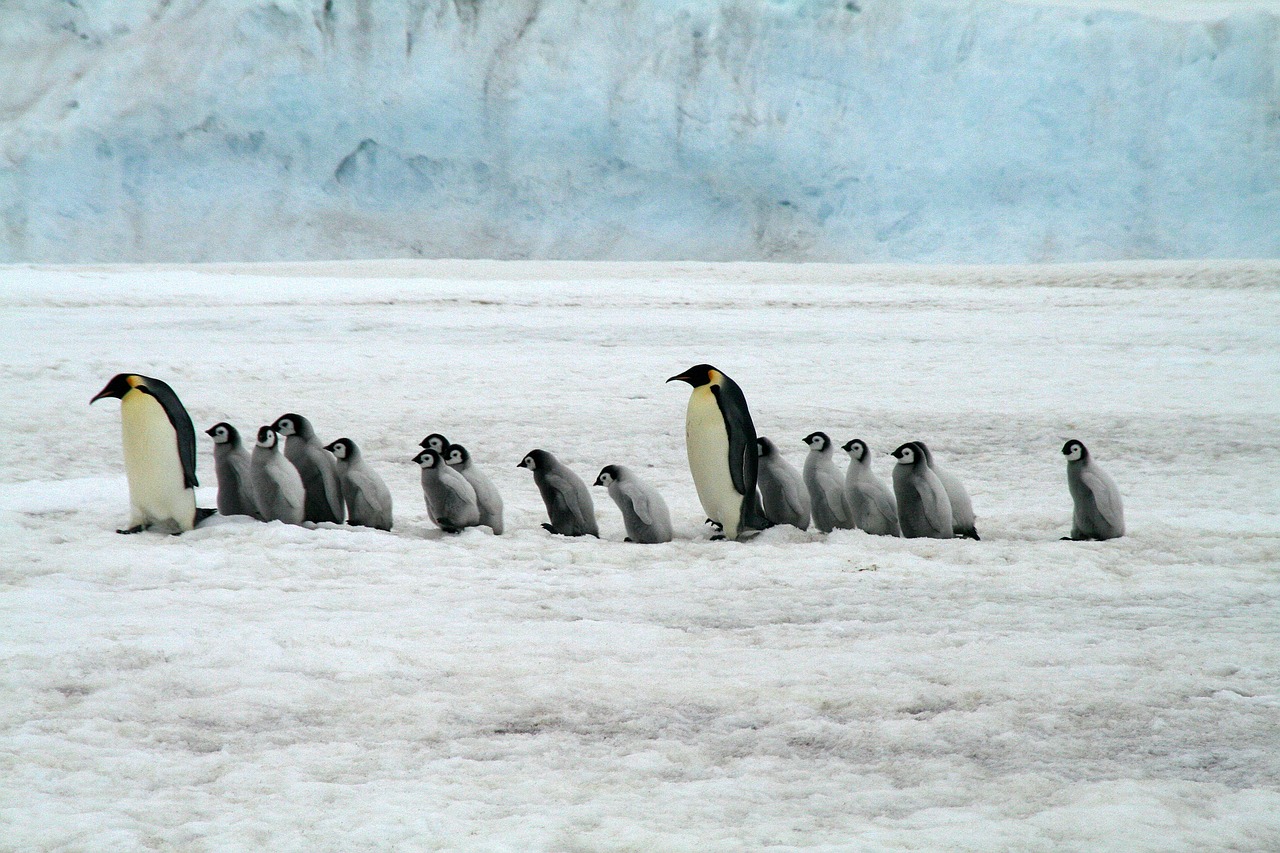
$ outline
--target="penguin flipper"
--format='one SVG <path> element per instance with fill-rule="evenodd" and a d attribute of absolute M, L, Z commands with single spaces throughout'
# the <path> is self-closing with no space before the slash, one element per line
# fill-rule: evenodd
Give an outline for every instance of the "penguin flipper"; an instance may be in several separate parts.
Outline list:
<path fill-rule="evenodd" d="M 626 496 L 631 503 L 633 512 L 645 526 L 653 526 L 654 514 L 650 502 L 650 497 L 647 491 L 633 482 L 620 482 L 618 486 L 622 494 Z"/>
<path fill-rule="evenodd" d="M 203 521 L 217 514 L 217 510 L 213 508 L 197 507 L 195 511 L 194 522 L 194 526 L 198 526 Z"/>
<path fill-rule="evenodd" d="M 1080 473 L 1081 481 L 1090 492 L 1099 513 L 1112 528 L 1117 529 L 1123 527 L 1123 516 L 1120 508 L 1118 492 L 1110 480 L 1096 472 L 1087 468 Z"/>
<path fill-rule="evenodd" d="M 710 386 L 724 421 L 729 444 L 728 464 L 731 481 L 736 491 L 745 497 L 754 498 L 744 502 L 742 524 L 760 529 L 769 525 L 756 492 L 758 476 L 758 453 L 756 443 L 756 432 L 745 399 L 737 385 L 726 377 L 723 384 Z"/>
<path fill-rule="evenodd" d="M 545 477 L 553 495 L 553 518 L 557 515 L 571 517 L 573 521 L 572 530 L 577 531 L 590 531 L 590 525 L 584 514 L 583 509 L 576 500 L 570 500 L 569 495 L 575 494 L 574 484 L 567 478 L 555 472 L 548 472 Z"/>
<path fill-rule="evenodd" d="M 169 385 L 161 380 L 143 376 L 144 384 L 135 387 L 136 389 L 152 396 L 163 408 L 175 432 L 179 456 L 183 470 L 185 487 L 194 488 L 199 485 L 196 475 L 196 442 L 193 422 L 179 398 Z"/>

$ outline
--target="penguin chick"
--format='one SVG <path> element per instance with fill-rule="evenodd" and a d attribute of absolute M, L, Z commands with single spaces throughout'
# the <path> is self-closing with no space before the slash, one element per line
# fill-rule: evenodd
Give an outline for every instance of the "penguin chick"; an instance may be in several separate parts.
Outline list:
<path fill-rule="evenodd" d="M 288 524 L 301 525 L 305 518 L 305 487 L 296 467 L 280 452 L 278 435 L 272 427 L 264 425 L 259 428 L 255 445 L 251 457 L 250 473 L 254 500 L 264 521 L 278 520 Z"/>
<path fill-rule="evenodd" d="M 137 533 L 159 524 L 175 533 L 191 530 L 201 520 L 215 511 L 196 508 L 194 488 L 199 485 L 196 476 L 196 447 L 193 423 L 185 408 L 172 388 L 161 380 L 136 374 L 121 373 L 112 378 L 102 390 L 90 400 L 90 405 L 102 398 L 116 398 L 121 400 L 122 445 L 131 506 L 129 527 L 116 531 L 125 534 Z"/>
<path fill-rule="evenodd" d="M 238 430 L 228 422 L 221 422 L 206 430 L 206 434 L 212 437 L 214 444 L 215 470 L 218 484 L 217 504 L 218 512 L 223 515 L 247 515 L 260 520 L 261 516 L 254 500 L 250 469 L 251 465 L 250 453 L 244 446 Z"/>
<path fill-rule="evenodd" d="M 928 465 L 923 452 L 917 442 L 907 442 L 891 453 L 898 461 L 892 474 L 902 535 L 906 538 L 928 538 L 949 539 L 954 537 L 950 503 L 941 481 Z"/>
<path fill-rule="evenodd" d="M 427 447 L 412 459 L 421 467 L 424 496 L 430 516 L 438 528 L 447 533 L 457 533 L 466 528 L 479 525 L 480 517 L 475 490 L 461 474 L 448 466 L 439 452 Z"/>
<path fill-rule="evenodd" d="M 475 465 L 469 452 L 463 445 L 451 444 L 448 448 L 446 463 L 460 473 L 472 486 L 476 493 L 481 525 L 488 526 L 495 535 L 501 535 L 504 529 L 503 514 L 503 501 L 500 494 L 490 479 Z"/>
<path fill-rule="evenodd" d="M 803 477 L 810 496 L 814 526 L 826 534 L 835 529 L 848 529 L 854 527 L 845 495 L 843 480 L 833 460 L 833 444 L 825 432 L 813 432 L 803 440 L 811 449 L 805 460 Z"/>
<path fill-rule="evenodd" d="M 872 535 L 901 536 L 898 516 L 896 500 L 888 487 L 875 473 L 871 466 L 870 449 L 865 442 L 859 439 L 853 439 L 842 446 L 850 457 L 845 480 L 845 492 L 854 526 Z"/>
<path fill-rule="evenodd" d="M 773 442 L 765 436 L 757 437 L 758 467 L 758 484 L 764 514 L 769 521 L 775 524 L 790 524 L 804 531 L 810 526 L 811 504 L 808 490 L 800 473 L 781 456 Z"/>
<path fill-rule="evenodd" d="M 444 456 L 450 444 L 449 440 L 441 434 L 437 433 L 431 433 L 420 442 L 419 446 L 424 449 L 432 449 Z"/>
<path fill-rule="evenodd" d="M 1071 540 L 1106 540 L 1121 537 L 1126 532 L 1120 493 L 1112 478 L 1096 463 L 1082 442 L 1072 439 L 1065 443 L 1062 452 L 1067 458 L 1067 479 L 1074 506 Z"/>
<path fill-rule="evenodd" d="M 561 463 L 551 452 L 536 449 L 529 452 L 517 467 L 529 469 L 533 472 L 535 482 L 543 499 L 550 521 L 541 525 L 551 533 L 569 536 L 589 535 L 598 537 L 599 533 L 592 499 L 586 484 L 570 469 Z"/>
<path fill-rule="evenodd" d="M 747 530 L 762 530 L 771 526 L 763 511 L 757 491 L 758 472 L 757 435 L 743 392 L 730 377 L 708 364 L 699 364 L 665 381 L 684 381 L 692 387 L 686 414 L 686 446 L 690 469 L 701 505 L 711 521 L 720 526 L 722 533 L 712 538 L 740 539 Z"/>
<path fill-rule="evenodd" d="M 965 488 L 957 478 L 937 464 L 931 451 L 923 441 L 916 442 L 925 457 L 926 462 L 942 483 L 948 497 L 952 512 L 953 531 L 956 536 L 976 540 L 980 539 L 975 526 L 975 516 L 970 498 Z"/>
<path fill-rule="evenodd" d="M 659 493 L 625 466 L 608 465 L 601 470 L 594 484 L 607 487 L 610 496 L 621 511 L 628 541 L 644 544 L 654 544 L 670 542 L 672 538 L 672 525 L 668 507 Z"/>
<path fill-rule="evenodd" d="M 347 524 L 365 526 L 388 531 L 393 527 L 392 498 L 384 480 L 364 459 L 362 452 L 356 443 L 348 438 L 340 438 L 325 447 L 336 458 L 336 467 L 346 508 Z"/>
<path fill-rule="evenodd" d="M 342 523 L 344 517 L 343 500 L 334 457 L 324 447 L 308 419 L 295 413 L 281 415 L 272 426 L 276 432 L 287 437 L 284 452 L 289 461 L 295 465 L 302 479 L 306 493 L 305 519 L 309 521 Z"/>

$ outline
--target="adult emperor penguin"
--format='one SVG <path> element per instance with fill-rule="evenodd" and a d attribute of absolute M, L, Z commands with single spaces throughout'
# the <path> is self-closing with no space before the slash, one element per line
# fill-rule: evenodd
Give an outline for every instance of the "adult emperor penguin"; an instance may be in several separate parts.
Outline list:
<path fill-rule="evenodd" d="M 835 529 L 848 529 L 854 527 L 845 494 L 844 482 L 833 460 L 833 445 L 827 433 L 819 431 L 809 434 L 803 441 L 811 448 L 806 458 L 803 471 L 804 481 L 810 495 L 814 525 L 826 534 Z"/>
<path fill-rule="evenodd" d="M 1067 479 L 1074 506 L 1071 540 L 1106 540 L 1123 536 L 1125 531 L 1123 511 L 1120 493 L 1112 478 L 1093 460 L 1083 442 L 1073 439 L 1065 443 L 1062 452 L 1067 458 Z"/>
<path fill-rule="evenodd" d="M 279 434 L 270 426 L 264 425 L 259 428 L 255 445 L 251 457 L 251 479 L 255 502 L 264 521 L 278 520 L 288 524 L 301 525 L 305 518 L 305 486 L 296 468 L 279 450 Z"/>
<path fill-rule="evenodd" d="M 743 392 L 732 379 L 708 364 L 699 364 L 665 381 L 685 381 L 693 387 L 686 415 L 686 441 L 689 464 L 701 505 L 711 521 L 721 527 L 722 535 L 713 538 L 739 539 L 747 529 L 762 530 L 771 525 L 764 515 L 757 492 L 758 462 L 755 428 Z"/>
<path fill-rule="evenodd" d="M 758 483 L 764 515 L 772 524 L 790 524 L 804 531 L 809 527 L 811 515 L 811 504 L 808 490 L 800 473 L 781 456 L 774 443 L 768 437 L 760 436 L 756 440 L 758 456 Z"/>
<path fill-rule="evenodd" d="M 956 536 L 976 540 L 980 539 L 975 526 L 976 519 L 969 494 L 959 479 L 937 464 L 931 451 L 923 441 L 916 442 L 925 457 L 926 462 L 942 483 L 948 497 L 952 512 L 953 531 Z"/>
<path fill-rule="evenodd" d="M 250 472 L 251 462 L 250 453 L 244 446 L 238 430 L 228 422 L 220 422 L 204 432 L 214 440 L 215 469 L 218 485 L 217 504 L 218 512 L 223 515 L 246 515 L 256 518 L 261 517 L 254 499 Z"/>
<path fill-rule="evenodd" d="M 190 530 L 200 521 L 214 513 L 212 509 L 196 509 L 194 488 L 199 484 L 196 475 L 196 444 L 193 424 L 181 401 L 169 385 L 161 380 L 137 374 L 121 373 L 112 378 L 89 403 L 108 397 L 121 399 L 122 444 L 131 505 L 130 526 L 117 532 L 130 535 L 160 524 L 175 534 Z"/>
<path fill-rule="evenodd" d="M 306 504 L 305 515 L 307 521 L 343 523 L 344 517 L 343 500 L 335 459 L 324 447 L 308 419 L 295 413 L 288 413 L 278 418 L 272 426 L 279 434 L 287 437 L 284 451 L 287 458 L 294 464 L 302 478 L 306 492 Z"/>
<path fill-rule="evenodd" d="M 862 439 L 852 439 L 841 447 L 849 454 L 849 464 L 846 472 L 845 491 L 854 525 L 872 535 L 901 536 L 898 516 L 896 500 L 887 486 L 875 473 L 871 466 L 870 449 Z"/>
<path fill-rule="evenodd" d="M 461 474 L 448 466 L 438 451 L 428 448 L 420 451 L 413 459 L 422 469 L 422 482 L 425 500 L 432 520 L 445 533 L 457 533 L 466 528 L 480 524 L 480 517 L 475 490 Z"/>
<path fill-rule="evenodd" d="M 445 461 L 463 476 L 475 489 L 480 516 L 480 524 L 489 527 L 495 535 L 501 535 L 504 529 L 503 516 L 504 505 L 500 494 L 490 479 L 475 465 L 469 452 L 464 446 L 457 444 L 449 444 Z"/>
<path fill-rule="evenodd" d="M 341 483 L 348 524 L 386 530 L 391 530 L 393 524 L 392 499 L 384 480 L 364 459 L 361 449 L 351 438 L 341 438 L 324 447 L 335 456 L 338 476 Z"/>
<path fill-rule="evenodd" d="M 644 544 L 656 544 L 670 542 L 672 538 L 672 525 L 668 507 L 659 493 L 625 466 L 617 465 L 608 465 L 601 470 L 595 482 L 596 486 L 605 486 L 622 515 L 627 536 L 626 541 Z"/>
<path fill-rule="evenodd" d="M 591 495 L 583 480 L 548 451 L 536 449 L 529 452 L 517 466 L 533 472 L 535 482 L 543 499 L 550 521 L 541 525 L 551 533 L 569 536 L 588 535 L 598 537 L 599 533 Z"/>
<path fill-rule="evenodd" d="M 954 537 L 950 502 L 941 481 L 927 463 L 924 453 L 917 442 L 908 442 L 898 447 L 892 454 L 898 461 L 892 474 L 902 535 L 906 538 L 929 538 L 948 539 Z"/>

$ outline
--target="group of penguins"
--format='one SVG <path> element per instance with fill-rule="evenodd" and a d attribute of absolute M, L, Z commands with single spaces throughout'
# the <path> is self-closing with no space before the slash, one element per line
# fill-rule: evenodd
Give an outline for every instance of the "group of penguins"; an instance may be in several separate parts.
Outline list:
<path fill-rule="evenodd" d="M 914 538 L 979 538 L 970 496 L 958 479 L 939 466 L 924 441 L 909 441 L 897 447 L 891 489 L 872 471 L 870 446 L 858 438 L 841 445 L 850 461 L 842 474 L 834 462 L 834 444 L 825 432 L 813 432 L 803 440 L 810 448 L 801 473 L 786 461 L 770 438 L 757 436 L 742 391 L 731 378 L 704 363 L 668 379 L 693 386 L 686 417 L 686 440 L 690 468 L 701 504 L 717 532 L 712 539 L 741 539 L 774 525 L 814 526 L 826 534 L 836 529 L 860 529 L 870 534 Z M 250 453 L 233 425 L 222 421 L 206 431 L 213 441 L 218 488 L 217 512 L 291 524 L 334 522 L 390 530 L 393 525 L 391 492 L 350 437 L 323 444 L 307 418 L 293 412 L 259 428 Z M 214 511 L 195 507 L 195 438 L 191 420 L 174 391 L 163 381 L 137 374 L 117 374 L 91 402 L 110 396 L 121 399 L 123 449 L 132 510 L 129 534 L 160 525 L 178 533 L 191 529 Z M 429 519 L 446 534 L 481 525 L 503 533 L 503 499 L 489 478 L 475 465 L 467 449 L 436 432 L 423 439 L 416 457 Z M 1074 438 L 1063 446 L 1074 513 L 1070 540 L 1106 540 L 1124 535 L 1123 509 L 1117 485 Z M 550 520 L 541 526 L 555 535 L 599 536 L 592 498 L 584 481 L 548 451 L 535 449 L 518 464 L 532 472 Z M 671 516 L 661 495 L 626 466 L 607 465 L 594 482 L 605 487 L 623 515 L 627 541 L 650 544 L 672 541 Z"/>

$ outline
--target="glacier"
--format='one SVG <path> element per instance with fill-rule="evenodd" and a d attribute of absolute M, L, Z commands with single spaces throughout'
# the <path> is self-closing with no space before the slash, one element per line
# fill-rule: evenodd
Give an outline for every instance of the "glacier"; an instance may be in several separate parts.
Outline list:
<path fill-rule="evenodd" d="M 234 261 L 391 257 L 1013 263 L 1164 258 L 1276 257 L 1280 250 L 1280 8 L 1274 0 L 1209 3 L 803 0 L 680 2 L 657 0 L 387 0 L 65 0 L 10 0 L 0 10 L 0 262 Z"/>

